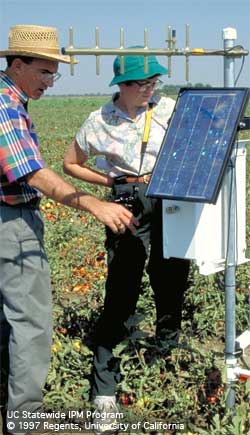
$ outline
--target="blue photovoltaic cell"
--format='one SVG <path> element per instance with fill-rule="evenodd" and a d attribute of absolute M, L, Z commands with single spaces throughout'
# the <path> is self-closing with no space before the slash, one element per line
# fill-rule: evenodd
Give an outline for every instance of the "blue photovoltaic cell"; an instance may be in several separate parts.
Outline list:
<path fill-rule="evenodd" d="M 239 122 L 243 115 L 248 98 L 249 88 L 218 88 L 198 89 L 193 89 L 181 89 L 178 97 L 173 115 L 162 144 L 147 191 L 147 196 L 189 201 L 215 203 L 217 198 L 226 166 L 231 153 Z"/>

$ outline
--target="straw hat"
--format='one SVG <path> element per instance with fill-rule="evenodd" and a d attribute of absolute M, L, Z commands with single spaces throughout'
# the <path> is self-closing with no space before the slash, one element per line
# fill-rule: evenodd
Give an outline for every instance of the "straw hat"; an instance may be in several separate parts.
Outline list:
<path fill-rule="evenodd" d="M 33 25 L 17 25 L 10 28 L 9 37 L 9 48 L 6 50 L 0 51 L 0 57 L 4 57 L 14 55 L 26 56 L 44 59 L 66 63 L 70 63 L 70 56 L 60 54 L 59 40 L 57 28 Z M 74 63 L 78 63 L 75 60 Z"/>

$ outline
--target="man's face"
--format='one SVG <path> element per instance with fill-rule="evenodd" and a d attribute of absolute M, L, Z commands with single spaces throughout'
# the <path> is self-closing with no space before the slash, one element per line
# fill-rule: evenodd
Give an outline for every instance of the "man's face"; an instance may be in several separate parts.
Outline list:
<path fill-rule="evenodd" d="M 58 67 L 58 62 L 42 59 L 38 59 L 34 58 L 31 64 L 26 64 L 20 59 L 15 60 L 16 64 L 14 65 L 15 71 L 15 82 L 28 97 L 35 100 L 40 98 L 47 89 L 48 87 L 52 87 L 54 83 L 55 77 L 55 73 L 57 73 Z"/>

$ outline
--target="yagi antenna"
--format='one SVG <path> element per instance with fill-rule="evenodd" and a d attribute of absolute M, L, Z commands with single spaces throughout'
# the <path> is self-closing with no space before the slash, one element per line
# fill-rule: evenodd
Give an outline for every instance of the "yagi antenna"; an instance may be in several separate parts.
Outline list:
<path fill-rule="evenodd" d="M 190 56 L 221 56 L 233 58 L 238 58 L 243 56 L 247 56 L 249 52 L 239 45 L 228 49 L 216 49 L 194 48 L 190 48 L 190 25 L 186 23 L 186 39 L 184 48 L 177 48 L 176 30 L 169 25 L 167 31 L 166 48 L 149 48 L 148 43 L 148 30 L 144 28 L 144 46 L 135 48 L 125 48 L 124 43 L 124 29 L 120 28 L 120 48 L 104 48 L 100 47 L 100 31 L 98 27 L 95 28 L 95 47 L 89 48 L 74 47 L 73 36 L 73 28 L 69 27 L 69 47 L 62 47 L 62 53 L 70 56 L 70 67 L 71 75 L 74 75 L 74 55 L 92 55 L 96 56 L 96 74 L 100 75 L 100 56 L 104 56 L 111 55 L 120 56 L 121 72 L 124 73 L 124 55 L 140 55 L 144 56 L 144 72 L 147 73 L 148 69 L 148 55 L 165 56 L 166 58 L 169 78 L 172 74 L 172 56 L 185 56 L 185 75 L 186 81 L 189 81 L 190 71 L 190 67 L 189 60 Z"/>

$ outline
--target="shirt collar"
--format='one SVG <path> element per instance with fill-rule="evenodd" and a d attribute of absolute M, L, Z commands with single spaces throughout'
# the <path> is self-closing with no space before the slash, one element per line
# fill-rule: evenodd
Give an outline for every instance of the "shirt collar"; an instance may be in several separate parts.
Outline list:
<path fill-rule="evenodd" d="M 28 99 L 27 95 L 17 86 L 14 82 L 5 72 L 1 71 L 0 72 L 0 79 L 4 84 L 4 85 L 7 89 L 9 94 L 14 94 L 17 99 L 23 103 L 27 103 Z M 0 89 L 4 87 L 0 85 Z"/>

